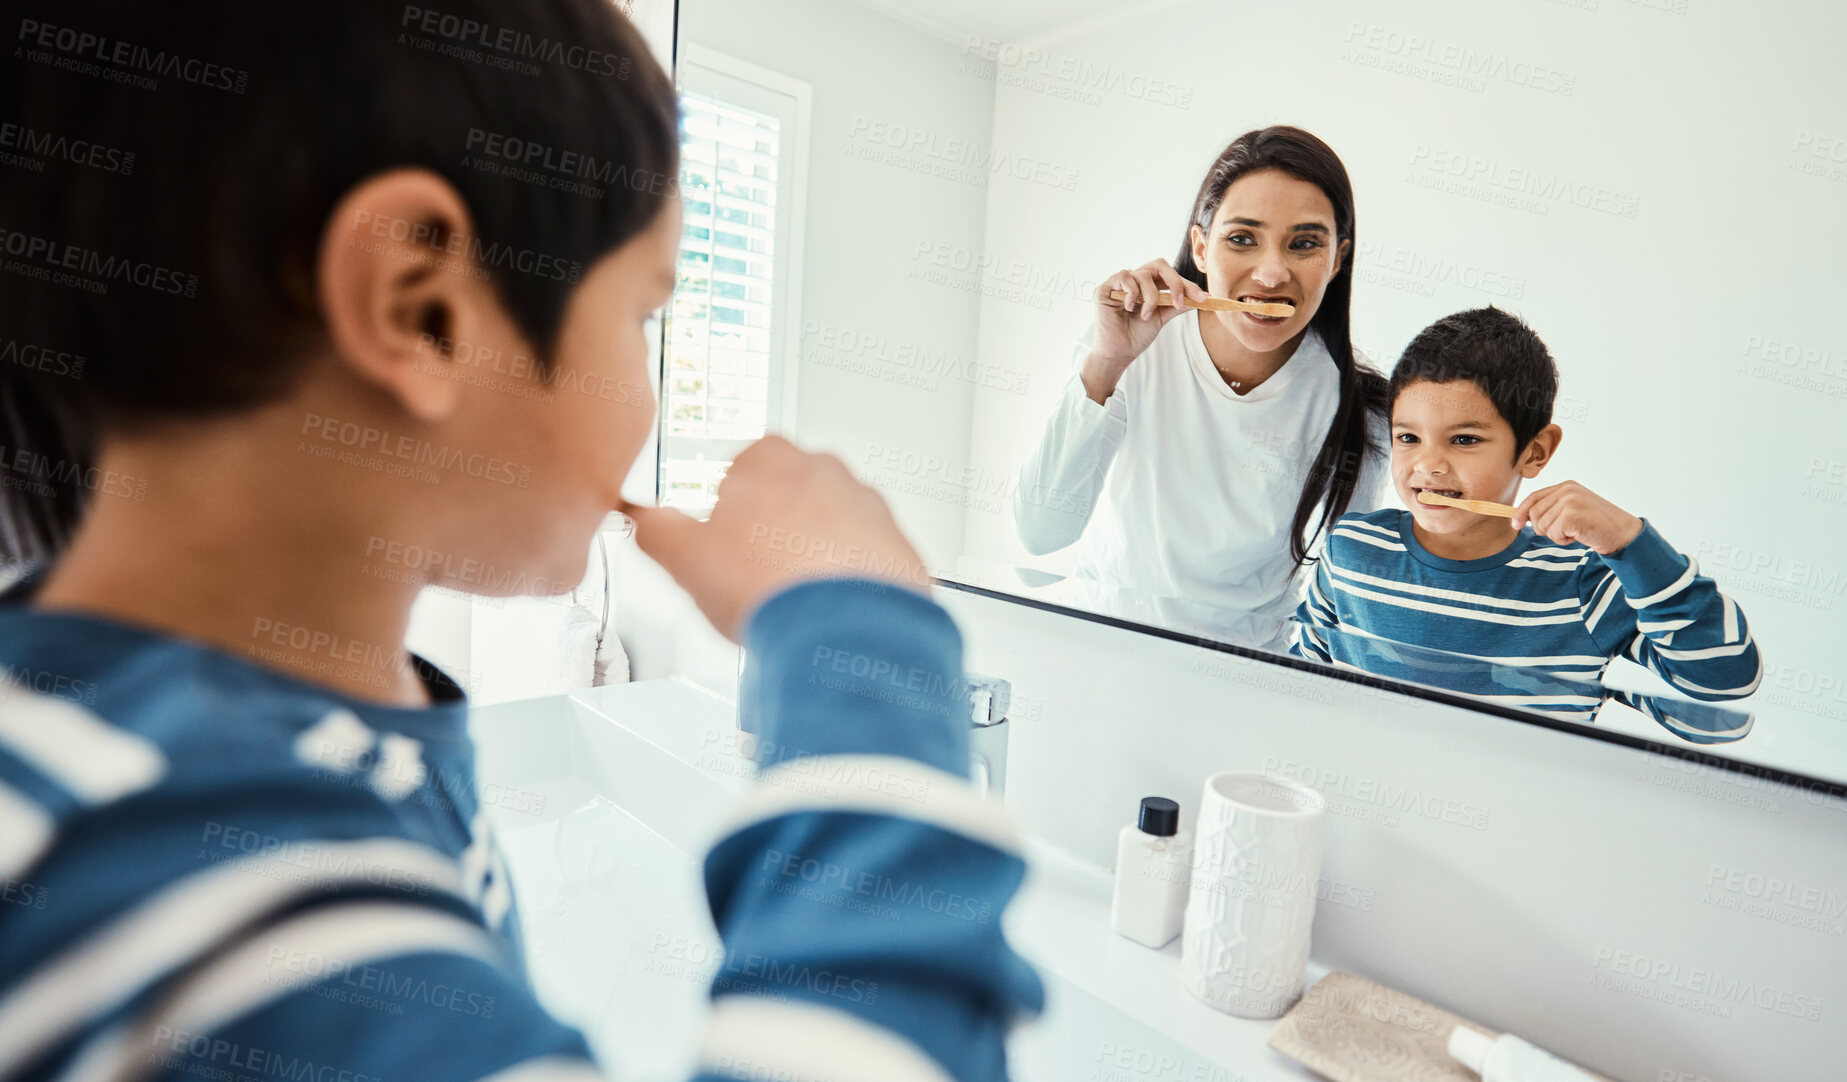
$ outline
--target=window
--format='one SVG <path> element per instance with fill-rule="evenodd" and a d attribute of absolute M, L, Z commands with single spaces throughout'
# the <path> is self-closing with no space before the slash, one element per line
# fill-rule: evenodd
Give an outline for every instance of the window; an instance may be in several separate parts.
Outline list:
<path fill-rule="evenodd" d="M 680 66 L 682 160 L 680 182 L 685 219 L 677 256 L 675 292 L 667 316 L 664 340 L 659 488 L 661 502 L 699 515 L 709 510 L 728 464 L 749 442 L 790 423 L 793 376 L 801 207 L 801 172 L 808 97 L 805 85 L 695 47 Z"/>

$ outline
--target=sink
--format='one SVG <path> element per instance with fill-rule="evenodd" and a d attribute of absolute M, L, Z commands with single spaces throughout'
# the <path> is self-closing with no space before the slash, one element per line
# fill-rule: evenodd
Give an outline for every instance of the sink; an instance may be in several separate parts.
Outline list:
<path fill-rule="evenodd" d="M 699 862 L 732 804 L 751 782 L 748 738 L 735 729 L 733 704 L 689 683 L 666 678 L 479 708 L 471 716 L 483 794 L 518 897 L 531 977 L 540 999 L 559 1017 L 581 1029 L 606 1069 L 617 1078 L 669 1080 L 688 1078 L 720 946 L 704 905 Z M 1048 1008 L 1040 1018 L 1019 1028 L 1009 1042 L 1012 1077 L 1023 1082 L 1280 1082 L 1318 1077 L 1265 1045 L 1272 1023 L 1230 1018 L 1193 999 L 1180 987 L 1178 941 L 1154 952 L 1115 935 L 1108 927 L 1110 874 L 1028 839 L 1028 879 L 1005 916 L 1009 939 L 1045 978 Z"/>

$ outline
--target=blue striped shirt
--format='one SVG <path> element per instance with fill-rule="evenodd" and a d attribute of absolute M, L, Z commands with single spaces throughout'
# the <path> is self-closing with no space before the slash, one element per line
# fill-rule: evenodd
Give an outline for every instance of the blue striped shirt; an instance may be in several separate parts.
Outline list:
<path fill-rule="evenodd" d="M 1590 723 L 1609 692 L 1600 682 L 1613 658 L 1623 657 L 1645 666 L 1690 698 L 1712 703 L 1753 693 L 1762 680 L 1762 662 L 1740 607 L 1648 524 L 1624 550 L 1606 557 L 1581 544 L 1556 544 L 1526 528 L 1500 553 L 1467 561 L 1434 556 L 1417 541 L 1409 511 L 1389 509 L 1343 516 L 1332 529 L 1298 615 L 1291 653 L 1395 678 L 1437 684 L 1504 704 Z M 1622 695 L 1681 738 L 1704 744 L 1738 738 L 1745 731 L 1723 711 L 1674 709 L 1669 700 Z M 1455 665 L 1453 654 L 1477 660 Z"/>
<path fill-rule="evenodd" d="M 351 699 L 211 648 L 85 616 L 29 609 L 30 581 L 0 597 L 0 1055 L 0 1079 L 303 1079 L 315 1082 L 521 1082 L 599 1078 L 582 1037 L 540 1008 L 524 975 L 512 886 L 478 801 L 463 693 L 432 666 L 418 665 L 434 705 L 399 709 Z M 1017 842 L 1000 810 L 967 785 L 966 707 L 959 632 L 942 608 L 910 590 L 840 580 L 796 585 L 763 604 L 747 630 L 756 675 L 745 705 L 760 717 L 764 776 L 705 861 L 706 890 L 728 961 L 716 974 L 698 1078 L 824 1077 L 847 1070 L 870 1077 L 988 1082 L 1005 1077 L 1004 1033 L 1043 1002 L 1038 976 L 1003 941 L 999 915 L 1024 874 Z M 864 914 L 781 890 L 766 867 L 840 867 L 843 891 L 871 876 L 944 901 Z M 864 785 L 774 785 L 776 772 L 824 769 Z M 815 681 L 817 658 L 835 659 L 843 643 L 869 662 Z"/>

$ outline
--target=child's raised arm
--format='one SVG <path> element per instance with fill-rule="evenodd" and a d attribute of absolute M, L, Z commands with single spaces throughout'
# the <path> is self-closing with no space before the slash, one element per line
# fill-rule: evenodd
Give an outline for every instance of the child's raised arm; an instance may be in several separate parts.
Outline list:
<path fill-rule="evenodd" d="M 1762 660 L 1739 605 L 1719 591 L 1713 579 L 1699 574 L 1696 563 L 1674 549 L 1645 521 L 1641 532 L 1620 551 L 1587 560 L 1580 574 L 1581 614 L 1590 633 L 1607 655 L 1627 657 L 1663 677 L 1673 689 L 1705 702 L 1739 699 L 1755 691 L 1762 680 Z M 1650 709 L 1657 720 L 1683 738 L 1699 742 L 1715 742 L 1716 734 L 1690 728 Z"/>
<path fill-rule="evenodd" d="M 877 493 L 855 481 L 840 462 L 772 438 L 755 444 L 735 461 L 705 524 L 659 510 L 635 512 L 638 543 L 687 589 L 720 631 L 747 644 L 750 659 L 739 707 L 757 720 L 761 779 L 706 860 L 706 888 L 725 953 L 701 1060 L 702 1078 L 868 1078 L 998 1082 L 1006 1076 L 1004 1038 L 1013 1021 L 1042 1008 L 1040 980 L 1001 936 L 1001 913 L 1024 876 L 1017 840 L 1000 806 L 978 795 L 968 781 L 967 695 L 959 633 L 946 612 L 923 594 L 929 578 Z"/>
<path fill-rule="evenodd" d="M 1522 502 L 1512 524 L 1517 528 L 1529 522 L 1536 533 L 1556 541 L 1582 543 L 1598 555 L 1585 563 L 1580 573 L 1581 612 L 1585 625 L 1606 656 L 1629 658 L 1659 675 L 1675 689 L 1703 702 L 1739 699 L 1754 692 L 1762 680 L 1761 659 L 1738 604 L 1718 591 L 1715 581 L 1699 574 L 1693 561 L 1671 547 L 1651 525 L 1573 480 L 1534 492 Z M 1676 719 L 1649 705 L 1648 712 L 1678 736 L 1705 744 L 1743 736 L 1743 728 L 1723 736 Z"/>

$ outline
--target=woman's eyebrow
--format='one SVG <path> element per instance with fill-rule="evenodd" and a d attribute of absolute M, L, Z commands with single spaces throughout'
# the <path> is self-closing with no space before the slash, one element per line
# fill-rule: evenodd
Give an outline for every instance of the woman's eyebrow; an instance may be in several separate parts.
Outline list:
<path fill-rule="evenodd" d="M 1308 222 L 1295 225 L 1291 228 L 1291 232 L 1315 232 L 1326 234 L 1331 232 L 1327 226 L 1318 222 Z M 1232 217 L 1225 220 L 1227 225 L 1255 228 L 1263 228 L 1265 223 L 1258 220 L 1240 217 Z"/>

